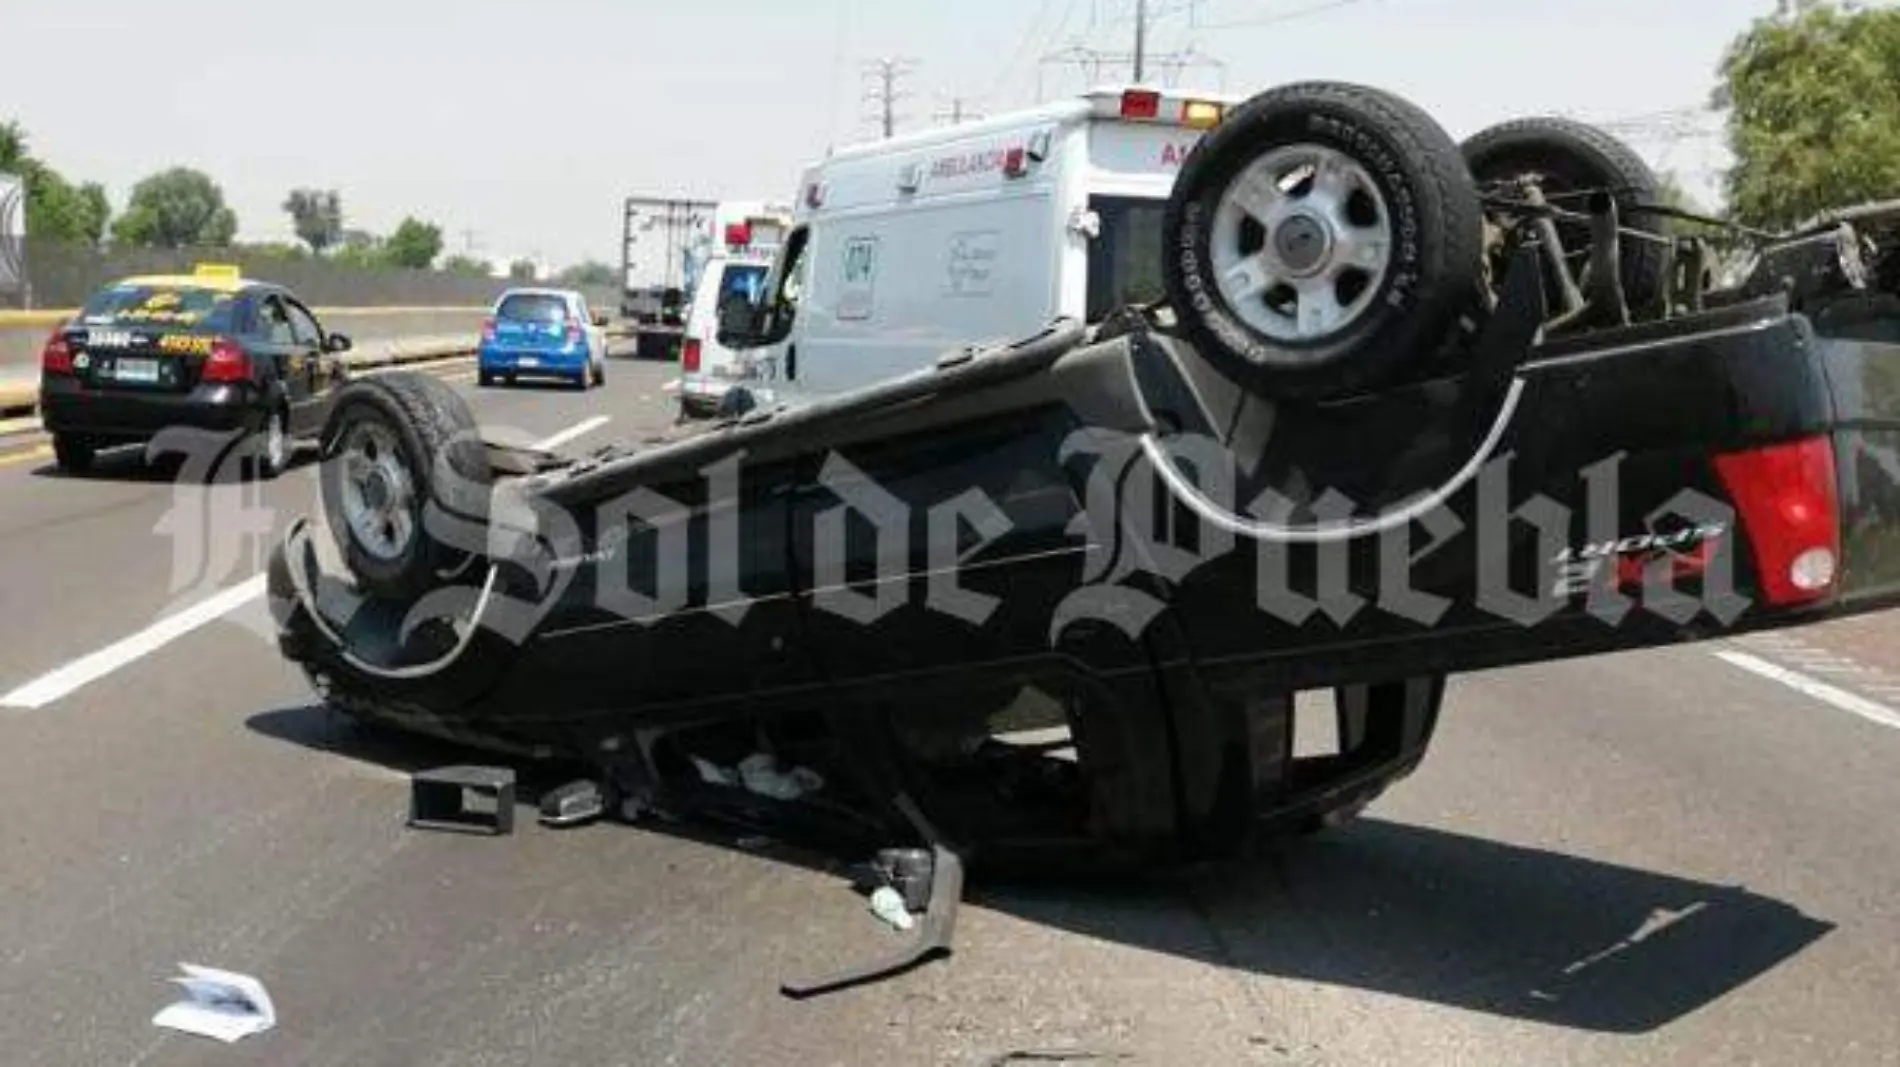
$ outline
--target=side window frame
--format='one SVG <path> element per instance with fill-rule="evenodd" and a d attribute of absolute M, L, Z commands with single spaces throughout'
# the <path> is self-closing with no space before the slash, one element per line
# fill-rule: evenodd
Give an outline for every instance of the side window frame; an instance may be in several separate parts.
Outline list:
<path fill-rule="evenodd" d="M 324 347 L 325 335 L 321 324 L 313 313 L 295 297 L 279 294 L 279 298 L 289 322 L 294 344 L 311 346 L 319 350 Z M 308 324 L 313 335 L 311 339 L 307 341 L 297 337 L 299 320 L 299 315 Z"/>
<path fill-rule="evenodd" d="M 811 223 L 806 223 L 793 229 L 786 239 L 781 256 L 768 275 L 764 292 L 763 308 L 767 317 L 761 340 L 765 344 L 775 344 L 789 336 L 804 294 L 804 279 L 811 241 Z M 786 290 L 796 279 L 800 284 L 799 291 L 791 300 L 787 301 Z"/>

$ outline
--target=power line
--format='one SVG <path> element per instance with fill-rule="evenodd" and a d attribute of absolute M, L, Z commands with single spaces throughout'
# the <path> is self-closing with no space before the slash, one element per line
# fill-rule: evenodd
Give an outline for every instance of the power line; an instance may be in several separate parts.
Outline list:
<path fill-rule="evenodd" d="M 1207 68 L 1218 72 L 1221 88 L 1225 87 L 1226 63 L 1193 47 L 1167 53 L 1148 52 L 1138 57 L 1136 53 L 1111 51 L 1074 45 L 1068 48 L 1047 54 L 1041 60 L 1042 67 L 1066 66 L 1085 71 L 1090 89 L 1100 84 L 1103 69 L 1134 72 L 1139 62 L 1141 75 L 1146 75 L 1148 65 L 1158 68 L 1164 73 L 1161 80 L 1164 87 L 1172 88 L 1178 85 L 1181 75 L 1191 68 Z M 1039 77 L 1038 100 L 1042 100 L 1044 87 Z M 1143 81 L 1142 76 L 1132 80 Z"/>
<path fill-rule="evenodd" d="M 884 58 L 868 63 L 865 73 L 871 84 L 866 93 L 866 101 L 876 106 L 878 112 L 871 118 L 880 124 L 884 138 L 889 139 L 893 136 L 899 116 L 895 108 L 896 103 L 910 95 L 898 88 L 900 80 L 914 73 L 918 61 L 906 58 Z"/>
<path fill-rule="evenodd" d="M 1206 30 L 1217 30 L 1243 28 L 1271 25 L 1292 21 L 1364 3 L 1371 0 L 1322 0 L 1300 7 L 1261 16 L 1200 25 L 1195 28 Z"/>

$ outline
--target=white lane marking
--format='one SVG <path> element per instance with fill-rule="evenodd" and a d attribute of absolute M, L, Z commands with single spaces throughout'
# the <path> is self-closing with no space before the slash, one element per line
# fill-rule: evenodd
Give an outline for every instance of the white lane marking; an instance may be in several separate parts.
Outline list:
<path fill-rule="evenodd" d="M 118 670 L 206 624 L 240 608 L 262 596 L 266 592 L 267 574 L 260 573 L 171 615 L 162 618 L 142 630 L 39 677 L 0 697 L 0 708 L 36 710 Z M 596 416 L 530 446 L 538 450 L 548 450 L 593 430 L 609 421 L 608 416 Z"/>
<path fill-rule="evenodd" d="M 576 439 L 596 429 L 610 421 L 610 416 L 598 415 L 583 421 L 535 444 L 531 447 L 537 450 L 551 450 Z"/>
<path fill-rule="evenodd" d="M 247 580 L 154 623 L 142 630 L 42 676 L 0 697 L 0 707 L 31 710 L 40 708 L 160 648 L 174 640 L 262 595 L 265 591 L 266 575 L 258 574 Z"/>
<path fill-rule="evenodd" d="M 1714 654 L 1729 664 L 1775 682 L 1834 707 L 1887 727 L 1900 729 L 1900 711 L 1796 671 L 1785 668 L 1744 652 L 1722 651 Z"/>

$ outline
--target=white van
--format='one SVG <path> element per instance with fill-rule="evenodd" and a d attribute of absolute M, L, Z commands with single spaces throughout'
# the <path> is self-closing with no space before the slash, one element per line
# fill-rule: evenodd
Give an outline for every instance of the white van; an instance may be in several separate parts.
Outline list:
<path fill-rule="evenodd" d="M 745 202 L 742 210 L 721 205 L 717 241 L 695 257 L 694 277 L 680 344 L 679 401 L 683 415 L 706 415 L 716 410 L 733 381 L 744 371 L 737 354 L 718 340 L 719 307 L 735 297 L 754 305 L 762 300 L 766 278 L 791 224 L 791 213 L 757 202 Z"/>
<path fill-rule="evenodd" d="M 1094 323 L 1120 306 L 1161 300 L 1162 216 L 1181 161 L 1238 97 L 1123 86 L 996 118 L 843 149 L 805 172 L 791 234 L 768 282 L 768 298 L 744 359 L 747 386 L 768 397 L 830 395 L 928 366 L 952 348 L 1031 335 L 1060 315 Z"/>

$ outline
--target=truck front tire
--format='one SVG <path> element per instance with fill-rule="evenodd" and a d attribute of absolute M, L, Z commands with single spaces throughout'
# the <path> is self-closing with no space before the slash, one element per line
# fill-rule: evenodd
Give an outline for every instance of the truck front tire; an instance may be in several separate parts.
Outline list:
<path fill-rule="evenodd" d="M 435 377 L 413 372 L 398 372 L 352 382 L 338 394 L 323 434 L 319 480 L 326 521 L 351 573 L 366 594 L 400 601 L 421 596 L 471 556 L 476 546 L 446 544 L 441 532 L 451 523 L 472 531 L 484 529 L 492 472 L 472 414 L 458 393 Z"/>

